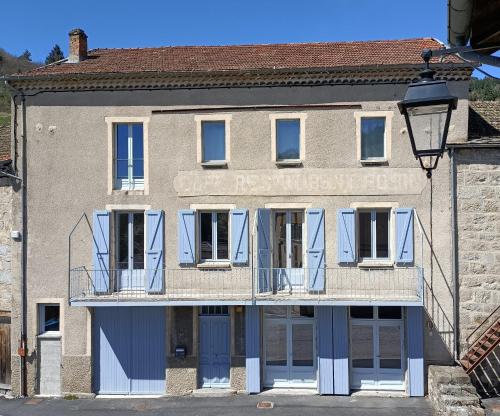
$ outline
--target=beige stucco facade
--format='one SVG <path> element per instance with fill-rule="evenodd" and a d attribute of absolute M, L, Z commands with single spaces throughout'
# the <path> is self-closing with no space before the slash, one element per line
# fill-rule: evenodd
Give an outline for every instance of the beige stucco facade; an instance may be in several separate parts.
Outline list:
<path fill-rule="evenodd" d="M 325 209 L 326 265 L 336 266 L 336 211 L 341 208 L 378 204 L 414 208 L 422 224 L 425 321 L 425 359 L 427 363 L 451 363 L 453 355 L 452 255 L 450 225 L 450 163 L 445 154 L 431 180 L 427 180 L 413 157 L 404 123 L 395 103 L 403 97 L 406 84 L 393 83 L 381 85 L 211 89 L 156 91 L 48 93 L 27 98 L 26 116 L 27 204 L 27 336 L 28 394 L 37 394 L 37 304 L 45 299 L 61 299 L 64 316 L 62 331 L 62 393 L 92 393 L 91 308 L 68 306 L 68 236 L 79 217 L 110 206 L 148 206 L 165 212 L 165 268 L 177 268 L 177 211 L 195 204 L 229 204 L 248 209 L 251 227 L 256 208 L 292 204 Z M 206 169 L 198 162 L 197 119 L 210 106 L 244 106 L 257 104 L 302 105 L 299 111 L 304 117 L 305 152 L 300 166 L 279 167 L 272 159 L 271 116 L 287 110 L 242 108 L 219 112 L 230 115 L 230 158 L 223 169 Z M 147 192 L 109 191 L 109 120 L 114 117 L 138 117 L 148 119 L 147 174 L 148 182 Z M 381 165 L 365 166 L 358 159 L 355 111 L 391 113 L 390 160 Z M 195 307 L 193 314 L 192 336 L 193 354 L 182 361 L 173 358 L 171 348 L 167 348 L 167 394 L 186 394 L 197 387 L 197 328 Z M 450 82 L 451 91 L 459 97 L 458 109 L 453 113 L 449 140 L 464 141 L 467 135 L 467 82 Z M 90 230 L 82 222 L 72 237 L 71 267 L 86 265 L 92 269 Z M 19 337 L 19 278 L 13 288 L 17 299 L 13 305 L 13 391 L 19 393 L 19 358 L 16 354 Z M 232 351 L 231 386 L 236 390 L 244 390 L 244 357 Z M 15 244 L 12 261 L 14 276 L 20 276 L 20 243 Z M 20 227 L 20 192 L 14 192 L 14 227 Z M 327 109 L 308 106 L 325 103 L 333 104 Z M 176 109 L 183 112 L 158 113 L 154 111 Z M 167 323 L 175 315 L 167 313 Z"/>

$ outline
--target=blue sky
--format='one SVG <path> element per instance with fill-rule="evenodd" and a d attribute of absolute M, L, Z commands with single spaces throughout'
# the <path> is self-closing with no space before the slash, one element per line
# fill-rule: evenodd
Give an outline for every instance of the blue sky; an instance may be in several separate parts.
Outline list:
<path fill-rule="evenodd" d="M 0 47 L 18 56 L 27 48 L 32 54 L 33 60 L 43 61 L 55 43 L 59 44 L 67 55 L 69 29 L 79 27 L 85 30 L 89 38 L 89 47 L 135 47 L 204 44 L 208 45 L 292 42 L 338 41 L 408 38 L 432 36 L 446 43 L 447 13 L 447 0 L 423 0 L 416 2 L 405 0 L 313 0 L 306 1 L 288 0 L 185 0 L 181 1 L 161 0 L 83 0 L 78 1 L 58 0 L 20 0 L 6 2 L 2 6 L 3 19 L 0 28 Z M 500 69 L 487 68 L 496 75 L 500 77 Z"/>

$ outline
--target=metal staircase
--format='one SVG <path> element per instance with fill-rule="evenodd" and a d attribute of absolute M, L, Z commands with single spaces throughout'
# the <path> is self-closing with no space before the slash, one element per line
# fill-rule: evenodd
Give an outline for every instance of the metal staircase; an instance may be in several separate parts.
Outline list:
<path fill-rule="evenodd" d="M 467 344 L 466 352 L 460 360 L 462 366 L 470 377 L 473 383 L 481 396 L 486 397 L 500 396 L 500 304 L 476 329 L 466 340 Z M 480 332 L 482 328 L 484 332 Z"/>

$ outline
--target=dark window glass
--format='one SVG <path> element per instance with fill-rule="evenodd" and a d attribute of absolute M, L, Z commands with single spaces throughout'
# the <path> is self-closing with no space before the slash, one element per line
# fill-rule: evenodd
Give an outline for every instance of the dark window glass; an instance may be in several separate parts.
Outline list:
<path fill-rule="evenodd" d="M 376 258 L 389 258 L 389 211 L 380 211 L 376 213 L 376 236 L 377 240 L 376 245 Z"/>
<path fill-rule="evenodd" d="M 128 179 L 128 124 L 117 124 L 116 127 L 116 174 L 118 179 Z"/>
<path fill-rule="evenodd" d="M 128 213 L 119 213 L 115 215 L 117 215 L 118 219 L 117 224 L 118 224 L 117 259 L 117 269 L 128 269 L 128 257 L 129 259 L 128 245 L 129 241 L 128 236 Z"/>
<path fill-rule="evenodd" d="M 202 124 L 202 150 L 203 154 L 202 159 L 203 162 L 225 160 L 225 121 L 204 121 Z"/>
<path fill-rule="evenodd" d="M 371 246 L 372 237 L 371 212 L 359 212 L 359 236 L 360 242 L 359 241 L 360 258 L 372 258 L 372 244 Z"/>
<path fill-rule="evenodd" d="M 363 160 L 368 159 L 384 158 L 384 146 L 385 124 L 385 118 L 381 117 L 377 117 L 373 118 L 361 118 L 361 157 Z"/>
<path fill-rule="evenodd" d="M 310 305 L 302 306 L 297 306 L 292 306 L 291 309 L 291 316 L 294 317 L 302 317 L 313 318 L 314 316 L 314 306 Z"/>
<path fill-rule="evenodd" d="M 59 311 L 59 305 L 43 305 L 44 311 L 44 315 L 43 330 L 44 332 L 51 331 L 59 331 L 60 327 L 59 324 L 60 320 Z"/>
<path fill-rule="evenodd" d="M 213 258 L 212 253 L 212 213 L 200 213 L 200 228 L 201 260 L 209 260 Z"/>
<path fill-rule="evenodd" d="M 373 319 L 373 307 L 365 306 L 351 306 L 350 309 L 350 314 L 351 318 L 360 319 Z"/>
<path fill-rule="evenodd" d="M 201 315 L 228 315 L 228 306 L 221 305 L 217 306 L 218 305 L 214 305 L 212 306 L 202 306 L 201 311 Z"/>
<path fill-rule="evenodd" d="M 224 213 L 217 213 L 217 259 L 229 259 L 228 250 L 228 213 L 226 212 Z"/>
<path fill-rule="evenodd" d="M 144 156 L 143 151 L 143 124 L 132 124 L 132 133 L 133 140 L 132 144 L 133 160 L 133 178 L 144 178 L 144 165 L 143 160 Z"/>
<path fill-rule="evenodd" d="M 276 138 L 277 160 L 300 159 L 300 120 L 296 119 L 291 119 L 289 120 L 276 120 Z"/>
<path fill-rule="evenodd" d="M 397 306 L 385 306 L 383 307 L 378 307 L 378 318 L 381 319 L 401 319 L 402 317 L 402 312 L 401 307 Z"/>
<path fill-rule="evenodd" d="M 134 213 L 133 216 L 133 267 L 135 269 L 144 269 L 144 213 Z"/>
<path fill-rule="evenodd" d="M 287 263 L 286 230 L 286 213 L 279 212 L 275 214 L 274 231 L 274 236 L 275 238 L 273 254 L 274 252 L 274 268 L 287 268 Z"/>
<path fill-rule="evenodd" d="M 302 240 L 302 232 L 303 212 L 292 212 L 291 215 L 291 268 L 302 268 L 302 260 L 303 255 Z"/>

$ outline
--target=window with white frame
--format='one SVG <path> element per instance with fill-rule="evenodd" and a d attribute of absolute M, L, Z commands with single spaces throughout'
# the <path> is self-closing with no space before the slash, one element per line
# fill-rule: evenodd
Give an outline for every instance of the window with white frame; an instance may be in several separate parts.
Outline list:
<path fill-rule="evenodd" d="M 39 325 L 39 329 L 38 333 L 41 334 L 52 333 L 56 333 L 60 331 L 60 304 L 38 304 Z"/>
<path fill-rule="evenodd" d="M 359 210 L 358 214 L 359 232 L 359 256 L 361 260 L 387 260 L 390 256 L 390 209 L 371 209 L 369 210 Z"/>
<path fill-rule="evenodd" d="M 144 189 L 144 129 L 142 123 L 114 123 L 114 165 L 115 189 L 128 190 L 140 190 Z"/>
<path fill-rule="evenodd" d="M 361 160 L 365 161 L 374 160 L 386 160 L 386 155 L 385 146 L 386 138 L 385 140 L 386 118 L 384 117 L 361 117 Z"/>
<path fill-rule="evenodd" d="M 202 159 L 202 163 L 218 162 L 222 162 L 226 161 L 226 130 L 225 121 L 207 120 L 201 122 Z"/>
<path fill-rule="evenodd" d="M 276 161 L 296 160 L 301 160 L 300 143 L 300 119 L 276 119 Z"/>
<path fill-rule="evenodd" d="M 199 214 L 199 256 L 200 262 L 229 261 L 229 211 L 201 211 Z"/>

